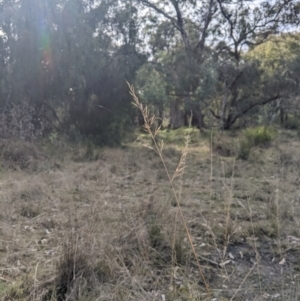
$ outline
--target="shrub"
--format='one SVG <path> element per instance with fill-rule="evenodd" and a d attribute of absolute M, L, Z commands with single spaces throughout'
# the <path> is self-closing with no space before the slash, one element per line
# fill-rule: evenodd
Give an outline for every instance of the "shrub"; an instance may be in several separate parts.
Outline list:
<path fill-rule="evenodd" d="M 236 155 L 236 146 L 233 140 L 234 139 L 227 138 L 226 136 L 226 139 L 219 138 L 214 138 L 213 145 L 213 150 L 221 156 L 226 157 L 231 157 Z"/>
<path fill-rule="evenodd" d="M 276 132 L 273 128 L 265 126 L 257 126 L 259 127 L 250 128 L 246 129 L 244 133 L 245 134 L 244 139 L 242 139 L 240 143 L 239 156 L 237 156 L 241 159 L 247 160 L 249 156 L 251 148 L 255 147 L 256 146 L 268 146 L 272 140 L 276 137 Z"/>
<path fill-rule="evenodd" d="M 23 141 L 5 140 L 0 143 L 0 156 L 2 165 L 7 168 L 26 170 L 28 169 L 33 170 L 37 169 L 37 164 L 38 160 L 41 156 L 41 155 L 36 146 L 32 143 L 27 142 Z"/>
<path fill-rule="evenodd" d="M 51 128 L 50 122 L 43 117 L 41 113 L 38 112 L 35 107 L 25 102 L 18 105 L 11 105 L 8 109 L 0 111 L 0 137 L 6 139 L 18 139 L 28 141 L 32 141 L 40 138 L 47 129 Z"/>
<path fill-rule="evenodd" d="M 89 242 L 85 240 L 81 242 L 74 233 L 69 233 L 67 240 L 62 247 L 62 252 L 59 260 L 57 264 L 56 277 L 52 284 L 53 286 L 48 290 L 48 294 L 43 300 L 50 300 L 63 301 L 67 300 L 71 301 L 82 300 L 96 300 L 97 288 L 110 279 L 111 275 L 111 270 L 106 258 L 95 261 L 96 260 L 91 261 L 91 255 L 86 248 L 86 243 Z"/>
<path fill-rule="evenodd" d="M 260 127 L 249 128 L 245 130 L 245 136 L 246 138 L 252 146 L 259 146 L 257 145 L 264 146 L 268 146 L 271 141 L 275 138 L 276 134 L 275 130 L 273 128 L 264 126 L 258 126 Z"/>
<path fill-rule="evenodd" d="M 76 245 L 70 244 L 72 245 L 65 245 L 63 250 L 63 254 L 57 266 L 57 275 L 55 289 L 55 294 L 58 301 L 61 301 L 69 299 L 75 301 L 82 290 L 82 287 L 88 288 L 91 284 L 92 274 L 92 268 L 88 262 L 88 261 L 85 255 L 76 249 Z"/>

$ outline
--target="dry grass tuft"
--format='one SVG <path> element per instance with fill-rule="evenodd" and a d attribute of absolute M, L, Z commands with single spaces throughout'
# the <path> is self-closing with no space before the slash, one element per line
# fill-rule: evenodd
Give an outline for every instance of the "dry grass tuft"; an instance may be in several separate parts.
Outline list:
<path fill-rule="evenodd" d="M 79 237 L 75 234 L 63 245 L 62 256 L 57 265 L 57 275 L 55 281 L 55 287 L 52 293 L 51 299 L 54 295 L 57 301 L 70 300 L 79 300 L 84 298 L 85 294 L 89 294 L 89 292 L 93 291 L 93 287 L 99 285 L 99 278 L 95 274 L 94 268 L 90 261 L 90 259 L 79 244 Z M 106 275 L 103 273 L 101 280 L 104 280 Z M 90 295 L 85 297 L 91 297 Z"/>
<path fill-rule="evenodd" d="M 231 138 L 230 140 L 228 136 L 229 135 L 225 135 L 222 133 L 213 133 L 212 146 L 214 153 L 220 155 L 218 156 L 227 157 L 236 157 L 238 152 L 238 144 L 236 140 Z"/>
<path fill-rule="evenodd" d="M 174 184 L 174 180 L 182 175 L 183 175 L 186 165 L 185 165 L 187 153 L 187 149 L 189 142 L 189 136 L 187 136 L 185 147 L 182 152 L 179 162 L 172 176 L 171 175 L 164 159 L 163 154 L 163 146 L 164 148 L 163 140 L 158 144 L 156 137 L 160 130 L 161 126 L 155 126 L 156 118 L 154 115 L 152 117 L 147 107 L 143 107 L 135 93 L 134 88 L 128 82 L 129 89 L 134 101 L 133 104 L 135 106 L 139 109 L 142 115 L 144 120 L 144 124 L 143 126 L 146 132 L 150 135 L 153 146 L 149 144 L 149 142 L 142 137 L 137 138 L 143 143 L 144 147 L 148 148 L 154 151 L 159 157 L 163 166 L 167 176 L 178 208 L 179 214 L 181 219 L 193 254 L 196 262 L 203 282 L 205 286 L 206 291 L 211 297 L 211 292 L 207 281 L 204 275 L 202 267 L 198 259 L 189 228 L 188 228 L 186 219 L 181 208 L 180 201 L 180 195 L 177 191 Z M 174 242 L 173 246 L 177 245 L 176 244 L 176 235 L 174 235 Z M 155 229 L 155 233 L 159 233 L 158 229 Z M 174 233 L 176 233 L 176 228 L 174 228 Z"/>
<path fill-rule="evenodd" d="M 2 165 L 6 168 L 26 170 L 30 170 L 33 171 L 37 169 L 38 160 L 41 159 L 41 154 L 37 147 L 33 143 L 21 141 L 7 140 L 3 140 L 0 145 L 0 156 Z"/>

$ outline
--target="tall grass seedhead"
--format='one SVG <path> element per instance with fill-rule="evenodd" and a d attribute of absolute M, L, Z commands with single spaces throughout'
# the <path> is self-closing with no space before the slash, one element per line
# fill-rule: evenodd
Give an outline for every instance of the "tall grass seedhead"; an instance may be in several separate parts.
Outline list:
<path fill-rule="evenodd" d="M 211 291 L 208 283 L 204 275 L 203 270 L 198 258 L 193 242 L 190 231 L 188 227 L 186 219 L 181 208 L 179 196 L 176 189 L 174 185 L 174 179 L 180 176 L 184 171 L 187 152 L 187 148 L 189 140 L 186 141 L 186 146 L 183 151 L 178 165 L 173 175 L 171 175 L 166 165 L 163 155 L 163 140 L 158 144 L 156 137 L 160 130 L 162 126 L 155 126 L 156 117 L 150 114 L 147 106 L 144 107 L 140 102 L 135 92 L 134 87 L 127 82 L 129 87 L 130 93 L 133 99 L 133 105 L 138 108 L 142 115 L 144 120 L 143 128 L 149 135 L 152 141 L 152 145 L 144 138 L 138 136 L 138 140 L 142 142 L 144 146 L 154 151 L 159 157 L 166 173 L 175 199 L 181 220 L 185 230 L 188 241 L 190 246 L 197 265 L 199 270 L 200 275 L 205 286 L 206 291 L 210 297 L 211 295 Z M 174 247 L 177 244 L 173 244 Z"/>

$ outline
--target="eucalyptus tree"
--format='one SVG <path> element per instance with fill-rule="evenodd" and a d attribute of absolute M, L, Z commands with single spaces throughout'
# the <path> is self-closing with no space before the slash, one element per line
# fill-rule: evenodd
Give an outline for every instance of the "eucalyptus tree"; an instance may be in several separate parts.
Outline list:
<path fill-rule="evenodd" d="M 5 0 L 1 4 L 1 42 L 3 45 L 3 50 L 1 54 L 3 66 L 2 72 L 4 76 L 5 90 L 1 96 L 1 103 L 2 111 L 9 110 L 14 105 L 23 104 L 30 104 L 32 108 L 30 111 L 32 115 L 33 126 L 37 127 L 41 127 L 39 116 L 45 101 L 51 97 L 52 92 L 49 87 L 53 81 L 50 71 L 50 65 L 51 49 L 49 48 L 54 32 L 53 26 L 54 22 L 53 17 L 57 10 L 57 1 L 45 1 L 25 0 L 21 1 Z"/>
<path fill-rule="evenodd" d="M 173 127 L 176 128 L 182 125 L 182 117 L 188 112 L 193 111 L 194 117 L 197 117 L 199 127 L 204 127 L 204 106 L 203 91 L 208 88 L 208 84 L 206 80 L 210 77 L 209 82 L 213 82 L 213 71 L 214 67 L 209 56 L 210 48 L 205 44 L 210 32 L 217 26 L 211 22 L 217 10 L 216 4 L 213 0 L 204 2 L 200 5 L 195 1 L 150 1 L 138 0 L 137 3 L 143 6 L 145 13 L 145 22 L 144 31 L 146 35 L 149 35 L 149 44 L 153 61 L 157 70 L 163 74 L 167 83 L 166 89 L 166 93 L 170 101 L 170 122 Z"/>
<path fill-rule="evenodd" d="M 138 89 L 138 94 L 147 105 L 150 109 L 158 118 L 158 125 L 162 126 L 164 119 L 164 114 L 166 105 L 168 101 L 168 97 L 166 93 L 166 89 L 167 85 L 164 75 L 155 68 L 150 64 L 144 64 L 139 70 L 137 74 L 135 83 Z"/>
<path fill-rule="evenodd" d="M 2 68 L 0 72 L 1 83 L 4 88 L 0 89 L 1 99 L 11 104 L 22 103 L 28 103 L 33 106 L 37 119 L 42 117 L 55 120 L 55 124 L 67 131 L 74 128 L 84 135 L 98 136 L 98 141 L 104 143 L 109 142 L 113 137 L 112 133 L 117 133 L 126 118 L 130 117 L 131 112 L 130 107 L 131 100 L 127 92 L 125 80 L 133 81 L 135 73 L 145 59 L 136 48 L 138 27 L 137 22 L 137 12 L 129 1 L 107 0 L 100 1 L 68 0 L 47 0 L 43 1 L 33 0 L 2 0 L 0 6 L 1 31 L 0 42 L 0 53 Z M 123 135 L 115 134 L 119 138 Z"/>
<path fill-rule="evenodd" d="M 300 76 L 300 37 L 299 33 L 293 32 L 272 36 L 268 41 L 255 47 L 246 53 L 247 60 L 257 61 L 259 64 L 259 69 L 261 70 L 264 82 L 265 82 L 274 89 L 281 89 L 281 98 L 277 101 L 265 107 L 266 116 L 270 120 L 274 119 L 279 114 L 281 124 L 285 123 L 289 115 L 298 118 L 300 114 L 299 98 L 300 92 L 299 80 Z"/>
<path fill-rule="evenodd" d="M 114 143 L 113 138 L 114 136 L 116 141 L 121 139 L 124 134 L 125 130 L 128 131 L 128 125 L 132 125 L 134 118 L 134 112 L 131 104 L 132 100 L 127 87 L 126 81 L 133 82 L 138 69 L 146 60 L 146 56 L 139 51 L 138 46 L 139 41 L 138 32 L 139 25 L 138 12 L 130 1 L 109 1 L 101 1 L 91 12 L 91 20 L 95 25 L 95 39 L 98 43 L 97 50 L 98 64 L 96 61 L 91 69 L 98 68 L 96 73 L 92 72 L 89 78 L 87 88 L 88 93 L 96 96 L 93 102 L 97 109 L 89 109 L 89 129 L 85 132 L 95 135 L 99 132 L 103 133 L 99 138 L 100 143 Z M 86 119 L 82 120 L 86 123 Z"/>
<path fill-rule="evenodd" d="M 217 67 L 218 79 L 217 91 L 213 102 L 207 100 L 212 99 L 211 95 L 206 99 L 195 98 L 192 103 L 202 103 L 202 109 L 198 115 L 202 115 L 203 107 L 208 108 L 214 117 L 220 121 L 221 129 L 228 129 L 241 117 L 258 106 L 275 101 L 281 97 L 281 89 L 264 88 L 257 93 L 258 81 L 260 74 L 256 64 L 247 60 L 242 56 L 250 47 L 264 42 L 273 34 L 283 30 L 284 26 L 292 26 L 299 22 L 299 2 L 294 0 L 263 2 L 243 0 L 236 1 L 230 0 L 211 0 L 201 1 L 169 0 L 162 1 L 148 0 L 136 0 L 137 3 L 149 11 L 147 20 L 149 24 L 155 22 L 156 26 L 165 22 L 173 29 L 174 35 L 171 45 L 174 50 L 174 41 L 180 38 L 181 46 L 181 53 L 179 61 L 174 60 L 176 65 L 171 68 L 174 75 L 172 81 L 173 85 L 185 95 L 191 96 L 198 90 L 203 80 L 214 68 L 201 73 L 194 70 L 200 70 L 206 61 L 210 61 L 209 66 Z M 185 75 L 188 85 L 182 86 L 176 80 L 179 76 L 183 77 L 183 68 L 178 68 L 184 62 Z M 182 104 L 172 101 L 174 105 L 180 108 Z M 252 74 L 256 78 L 251 78 Z M 150 34 L 154 31 L 149 30 Z"/>
<path fill-rule="evenodd" d="M 248 60 L 244 54 L 250 49 L 267 41 L 272 35 L 297 22 L 297 18 L 291 18 L 290 14 L 293 9 L 297 15 L 297 5 L 296 1 L 275 1 L 271 3 L 267 2 L 257 3 L 253 1 L 252 5 L 250 6 L 251 1 L 239 1 L 237 5 L 233 5 L 233 2 L 218 0 L 220 26 L 217 33 L 219 37 L 223 37 L 224 40 L 219 41 L 216 47 L 216 53 L 219 69 L 219 78 L 222 84 L 220 85 L 219 94 L 220 105 L 217 111 L 211 110 L 212 114 L 221 121 L 221 127 L 228 130 L 239 118 L 252 111 L 257 107 L 265 105 L 276 101 L 282 97 L 283 89 L 283 85 L 278 85 L 269 77 L 267 80 L 263 69 L 258 66 L 253 60 Z"/>

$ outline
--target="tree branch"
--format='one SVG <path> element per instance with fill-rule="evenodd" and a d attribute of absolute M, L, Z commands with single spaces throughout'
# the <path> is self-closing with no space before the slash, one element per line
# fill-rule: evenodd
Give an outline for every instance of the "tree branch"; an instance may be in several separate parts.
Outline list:
<path fill-rule="evenodd" d="M 190 49 L 190 44 L 188 36 L 184 26 L 184 22 L 183 20 L 181 11 L 179 7 L 178 1 L 174 0 L 170 0 L 175 10 L 177 17 L 177 19 L 171 16 L 161 9 L 154 4 L 147 0 L 139 0 L 139 2 L 140 2 L 146 6 L 155 10 L 155 11 L 171 21 L 174 26 L 180 33 L 182 37 L 184 45 L 185 45 L 186 49 Z"/>
<path fill-rule="evenodd" d="M 209 110 L 216 119 L 221 119 L 220 115 L 218 115 L 211 109 L 209 109 Z"/>
<path fill-rule="evenodd" d="M 229 27 L 229 35 L 233 42 L 234 51 L 229 48 L 231 47 L 225 47 L 222 49 L 226 49 L 230 55 L 234 56 L 238 61 L 240 58 L 241 46 L 245 44 L 255 44 L 253 45 L 260 44 L 250 40 L 252 34 L 252 39 L 258 37 L 263 37 L 263 40 L 266 40 L 269 35 L 275 32 L 276 26 L 275 28 L 276 23 L 280 21 L 280 16 L 284 9 L 289 3 L 293 2 L 293 0 L 278 1 L 272 5 L 272 7 L 266 11 L 262 10 L 260 14 L 256 16 L 252 22 L 247 22 L 242 30 L 240 29 L 238 30 L 237 22 L 238 16 L 238 9 L 235 10 L 235 17 L 232 21 L 232 14 L 228 13 L 226 9 L 223 5 L 223 0 L 217 0 L 221 13 L 224 18 L 227 22 Z M 269 12 L 274 11 L 274 14 Z"/>
<path fill-rule="evenodd" d="M 139 0 L 139 2 L 140 2 L 146 6 L 153 9 L 158 13 L 162 15 L 166 18 L 171 21 L 176 28 L 176 29 L 180 31 L 180 29 L 177 24 L 177 20 L 171 16 L 166 13 L 166 12 L 159 8 L 154 4 L 150 2 L 147 0 Z"/>
<path fill-rule="evenodd" d="M 210 0 L 209 5 L 208 11 L 206 16 L 205 19 L 204 25 L 201 36 L 200 40 L 196 46 L 195 49 L 196 50 L 200 49 L 201 51 L 204 49 L 205 43 L 208 27 L 210 23 L 212 20 L 213 15 L 215 14 L 217 10 L 216 7 L 213 11 L 214 0 Z"/>
<path fill-rule="evenodd" d="M 257 102 L 250 105 L 245 109 L 235 115 L 229 122 L 229 124 L 225 125 L 224 129 L 229 129 L 236 121 L 238 119 L 242 116 L 249 112 L 249 111 L 255 107 L 264 105 L 271 102 L 276 100 L 282 97 L 281 96 L 278 92 L 278 94 L 274 96 L 272 96 L 260 102 Z"/>
<path fill-rule="evenodd" d="M 174 0 L 171 0 L 171 4 L 172 3 L 177 15 L 177 27 L 179 30 L 181 34 L 183 41 L 185 45 L 186 49 L 190 49 L 190 44 L 189 39 L 184 26 L 184 22 L 183 20 L 181 11 L 179 7 L 178 1 Z"/>

